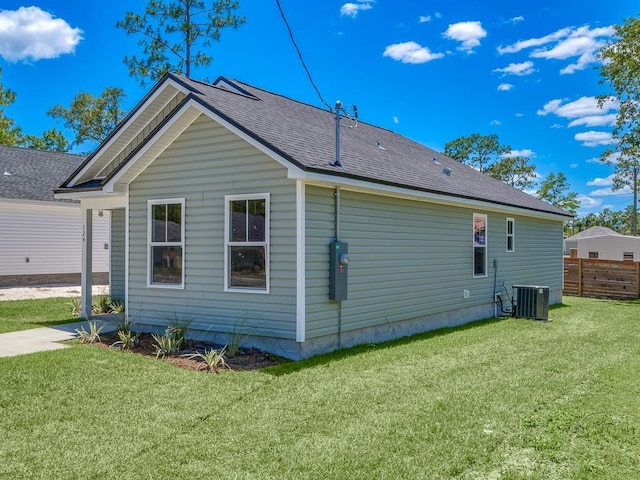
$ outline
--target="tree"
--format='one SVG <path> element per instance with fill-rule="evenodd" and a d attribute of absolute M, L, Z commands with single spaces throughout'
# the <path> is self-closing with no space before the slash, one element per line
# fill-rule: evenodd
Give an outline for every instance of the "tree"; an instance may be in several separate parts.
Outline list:
<path fill-rule="evenodd" d="M 10 106 L 15 101 L 16 93 L 6 88 L 0 83 L 0 144 L 4 145 L 15 146 L 19 145 L 22 136 L 20 127 L 16 126 L 15 121 L 5 116 L 4 112 L 4 108 Z M 1 77 L 2 71 L 0 67 L 0 79 Z"/>
<path fill-rule="evenodd" d="M 631 221 L 632 235 L 637 235 L 638 174 L 640 167 L 639 159 L 640 149 L 640 74 L 640 18 L 628 18 L 621 26 L 615 26 L 617 40 L 602 47 L 597 55 L 602 64 L 600 71 L 602 78 L 600 83 L 608 83 L 612 88 L 616 99 L 620 105 L 612 132 L 613 148 L 607 149 L 600 157 L 601 161 L 611 165 L 614 153 L 616 155 L 612 190 L 618 190 L 628 187 L 633 191 L 633 199 Z M 611 100 L 611 96 L 605 95 L 599 97 L 599 106 Z"/>
<path fill-rule="evenodd" d="M 138 79 L 143 87 L 149 78 L 154 82 L 168 72 L 183 74 L 190 79 L 193 67 L 208 67 L 213 59 L 206 51 L 213 41 L 219 41 L 222 27 L 237 28 L 247 20 L 232 13 L 239 7 L 238 1 L 224 0 L 150 0 L 143 15 L 128 11 L 124 20 L 117 22 L 116 26 L 125 30 L 128 35 L 138 35 L 142 37 L 138 43 L 143 49 L 144 57 L 124 56 L 124 62 L 129 68 L 130 75 Z"/>
<path fill-rule="evenodd" d="M 496 134 L 484 136 L 474 133 L 467 137 L 461 137 L 445 144 L 445 148 L 444 153 L 451 158 L 477 169 L 482 172 L 490 165 L 497 161 L 501 156 L 505 156 L 511 151 L 511 147 L 507 145 L 501 145 Z"/>
<path fill-rule="evenodd" d="M 471 166 L 484 173 L 503 182 L 522 190 L 534 186 L 534 175 L 536 167 L 530 163 L 528 157 L 518 156 L 508 156 L 512 150 L 510 146 L 501 144 L 496 134 L 485 136 L 475 133 L 467 137 L 460 137 L 445 144 L 444 154 L 464 164 Z"/>
<path fill-rule="evenodd" d="M 107 87 L 97 98 L 86 92 L 80 92 L 73 99 L 69 108 L 59 105 L 50 108 L 47 115 L 64 121 L 64 126 L 75 132 L 74 144 L 78 145 L 88 141 L 100 143 L 112 132 L 124 117 L 125 113 L 121 105 L 126 96 L 123 89 L 111 87 Z"/>
<path fill-rule="evenodd" d="M 523 190 L 531 188 L 535 185 L 534 175 L 536 169 L 535 165 L 529 163 L 529 158 L 520 156 L 501 158 L 484 170 L 486 174 L 516 188 Z"/>
<path fill-rule="evenodd" d="M 563 209 L 575 216 L 579 203 L 577 199 L 577 193 L 569 191 L 570 185 L 567 180 L 566 175 L 562 172 L 556 174 L 552 172 L 541 182 L 537 194 L 539 198 L 555 206 Z"/>
<path fill-rule="evenodd" d="M 71 145 L 60 131 L 54 128 L 53 128 L 44 132 L 41 137 L 33 135 L 26 135 L 22 137 L 21 146 L 28 148 L 53 151 L 62 152 L 67 152 L 71 149 Z"/>

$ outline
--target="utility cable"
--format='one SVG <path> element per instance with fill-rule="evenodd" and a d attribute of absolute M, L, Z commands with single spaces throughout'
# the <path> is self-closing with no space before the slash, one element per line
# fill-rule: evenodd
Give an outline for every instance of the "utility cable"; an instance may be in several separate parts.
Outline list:
<path fill-rule="evenodd" d="M 294 38 L 293 33 L 287 20 L 282 8 L 279 0 L 276 0 L 276 3 L 282 18 L 288 31 L 290 38 L 295 49 L 297 53 L 303 67 L 311 83 L 322 103 L 328 108 L 330 112 L 333 112 L 333 108 L 325 101 L 320 92 L 314 81 L 310 72 L 306 65 L 301 52 Z"/>

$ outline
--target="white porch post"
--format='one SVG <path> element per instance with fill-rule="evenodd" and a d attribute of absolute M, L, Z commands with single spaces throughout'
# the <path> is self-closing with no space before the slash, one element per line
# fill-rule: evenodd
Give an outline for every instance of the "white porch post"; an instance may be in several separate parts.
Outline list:
<path fill-rule="evenodd" d="M 90 318 L 92 311 L 92 243 L 93 231 L 92 224 L 93 210 L 82 205 L 82 243 L 81 276 L 81 310 L 80 315 L 85 318 Z"/>

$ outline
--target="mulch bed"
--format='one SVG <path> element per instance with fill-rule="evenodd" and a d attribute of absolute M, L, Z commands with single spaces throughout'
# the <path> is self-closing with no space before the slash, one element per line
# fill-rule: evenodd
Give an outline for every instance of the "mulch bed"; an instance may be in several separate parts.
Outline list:
<path fill-rule="evenodd" d="M 253 348 L 240 348 L 234 356 L 225 356 L 225 362 L 231 370 L 255 370 L 288 362 L 288 360 Z M 203 353 L 207 350 L 214 349 L 220 350 L 223 346 L 202 342 L 187 340 L 178 354 L 167 356 L 160 360 L 169 362 L 180 368 L 207 372 L 207 365 L 200 359 L 191 359 L 185 356 L 194 353 Z M 130 352 L 156 359 L 156 350 L 154 338 L 148 333 L 140 333 L 139 338 L 139 344 L 132 348 Z M 118 334 L 114 333 L 100 334 L 100 342 L 96 345 L 106 348 L 120 349 Z"/>

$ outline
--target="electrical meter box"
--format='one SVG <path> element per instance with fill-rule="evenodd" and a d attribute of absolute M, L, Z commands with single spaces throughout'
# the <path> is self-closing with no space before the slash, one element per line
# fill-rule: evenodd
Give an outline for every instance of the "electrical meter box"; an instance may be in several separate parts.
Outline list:
<path fill-rule="evenodd" d="M 340 241 L 335 241 L 330 243 L 330 265 L 329 296 L 330 299 L 339 301 L 347 299 L 348 273 L 348 265 L 349 261 L 348 252 L 348 244 Z"/>

